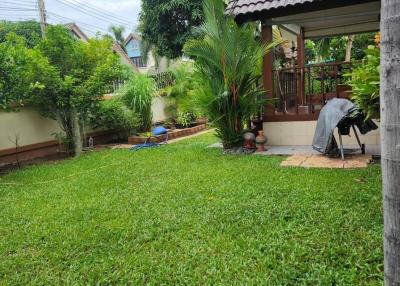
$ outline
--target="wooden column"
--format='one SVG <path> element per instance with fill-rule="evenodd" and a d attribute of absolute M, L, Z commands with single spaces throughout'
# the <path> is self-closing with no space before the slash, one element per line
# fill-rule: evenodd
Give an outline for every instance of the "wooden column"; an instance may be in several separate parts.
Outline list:
<path fill-rule="evenodd" d="M 301 27 L 300 33 L 301 34 L 297 36 L 297 60 L 298 74 L 297 72 L 298 78 L 297 101 L 298 105 L 303 105 L 307 103 L 305 101 L 304 103 L 305 83 L 304 69 L 305 63 L 305 43 L 303 30 Z"/>
<path fill-rule="evenodd" d="M 271 52 L 264 56 L 263 61 L 263 84 L 266 94 L 267 99 L 273 99 L 273 53 Z M 263 23 L 262 26 L 262 43 L 269 43 L 273 41 L 273 34 L 271 25 L 267 25 Z M 267 116 L 274 115 L 275 109 L 273 105 L 267 104 L 265 108 L 265 115 Z"/>

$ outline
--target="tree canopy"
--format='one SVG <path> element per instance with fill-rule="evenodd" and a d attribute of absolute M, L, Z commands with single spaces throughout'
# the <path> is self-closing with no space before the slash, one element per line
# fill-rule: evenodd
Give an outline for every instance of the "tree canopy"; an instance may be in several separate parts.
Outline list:
<path fill-rule="evenodd" d="M 203 19 L 202 4 L 202 0 L 142 0 L 142 11 L 140 15 L 140 30 L 144 39 L 151 43 L 156 49 L 158 54 L 170 58 L 176 58 L 182 55 L 182 50 L 183 46 L 192 35 L 192 28 L 200 25 Z"/>
<path fill-rule="evenodd" d="M 9 33 L 13 33 L 24 38 L 28 47 L 33 47 L 38 44 L 41 38 L 41 34 L 40 25 L 38 22 L 34 21 L 10 22 L 12 21 L 0 21 L 0 42 L 5 42 L 6 38 Z"/>

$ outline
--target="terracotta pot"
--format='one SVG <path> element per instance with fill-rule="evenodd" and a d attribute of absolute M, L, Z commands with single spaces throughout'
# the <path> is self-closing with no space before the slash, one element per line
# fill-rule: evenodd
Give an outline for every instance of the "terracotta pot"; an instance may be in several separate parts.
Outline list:
<path fill-rule="evenodd" d="M 243 147 L 247 149 L 255 149 L 255 136 L 254 134 L 250 132 L 246 132 L 243 137 L 244 141 L 244 143 Z"/>
<path fill-rule="evenodd" d="M 259 132 L 258 130 L 258 136 L 256 137 L 256 141 L 257 151 L 260 152 L 264 152 L 265 150 L 265 144 L 267 143 L 267 139 L 264 135 L 264 133 L 261 129 Z"/>

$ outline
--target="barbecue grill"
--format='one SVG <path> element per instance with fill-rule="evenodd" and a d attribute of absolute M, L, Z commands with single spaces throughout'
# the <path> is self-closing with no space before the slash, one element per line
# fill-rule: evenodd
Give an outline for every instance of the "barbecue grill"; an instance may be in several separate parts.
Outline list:
<path fill-rule="evenodd" d="M 354 153 L 360 150 L 362 154 L 365 154 L 365 145 L 362 144 L 357 130 L 363 135 L 378 128 L 376 124 L 370 119 L 367 120 L 362 110 L 349 100 L 340 98 L 333 98 L 327 102 L 327 103 L 321 111 L 318 119 L 317 126 L 314 136 L 313 143 L 313 148 L 318 151 L 326 155 L 333 156 L 340 156 L 344 160 L 346 154 Z M 344 149 L 342 136 L 350 135 L 351 129 L 354 132 L 359 148 L 353 149 Z M 339 147 L 334 135 L 336 128 L 338 129 Z"/>

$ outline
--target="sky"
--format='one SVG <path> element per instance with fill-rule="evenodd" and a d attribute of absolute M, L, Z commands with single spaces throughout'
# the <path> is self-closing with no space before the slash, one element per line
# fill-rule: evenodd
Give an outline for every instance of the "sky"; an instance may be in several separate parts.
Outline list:
<path fill-rule="evenodd" d="M 98 31 L 105 34 L 111 24 L 118 25 L 122 25 L 126 27 L 126 35 L 137 28 L 141 2 L 140 0 L 44 0 L 49 23 L 67 23 L 74 22 L 91 37 Z M 38 19 L 38 14 L 36 6 L 37 0 L 0 0 L 0 19 L 13 20 L 17 20 L 30 19 L 34 18 Z"/>

